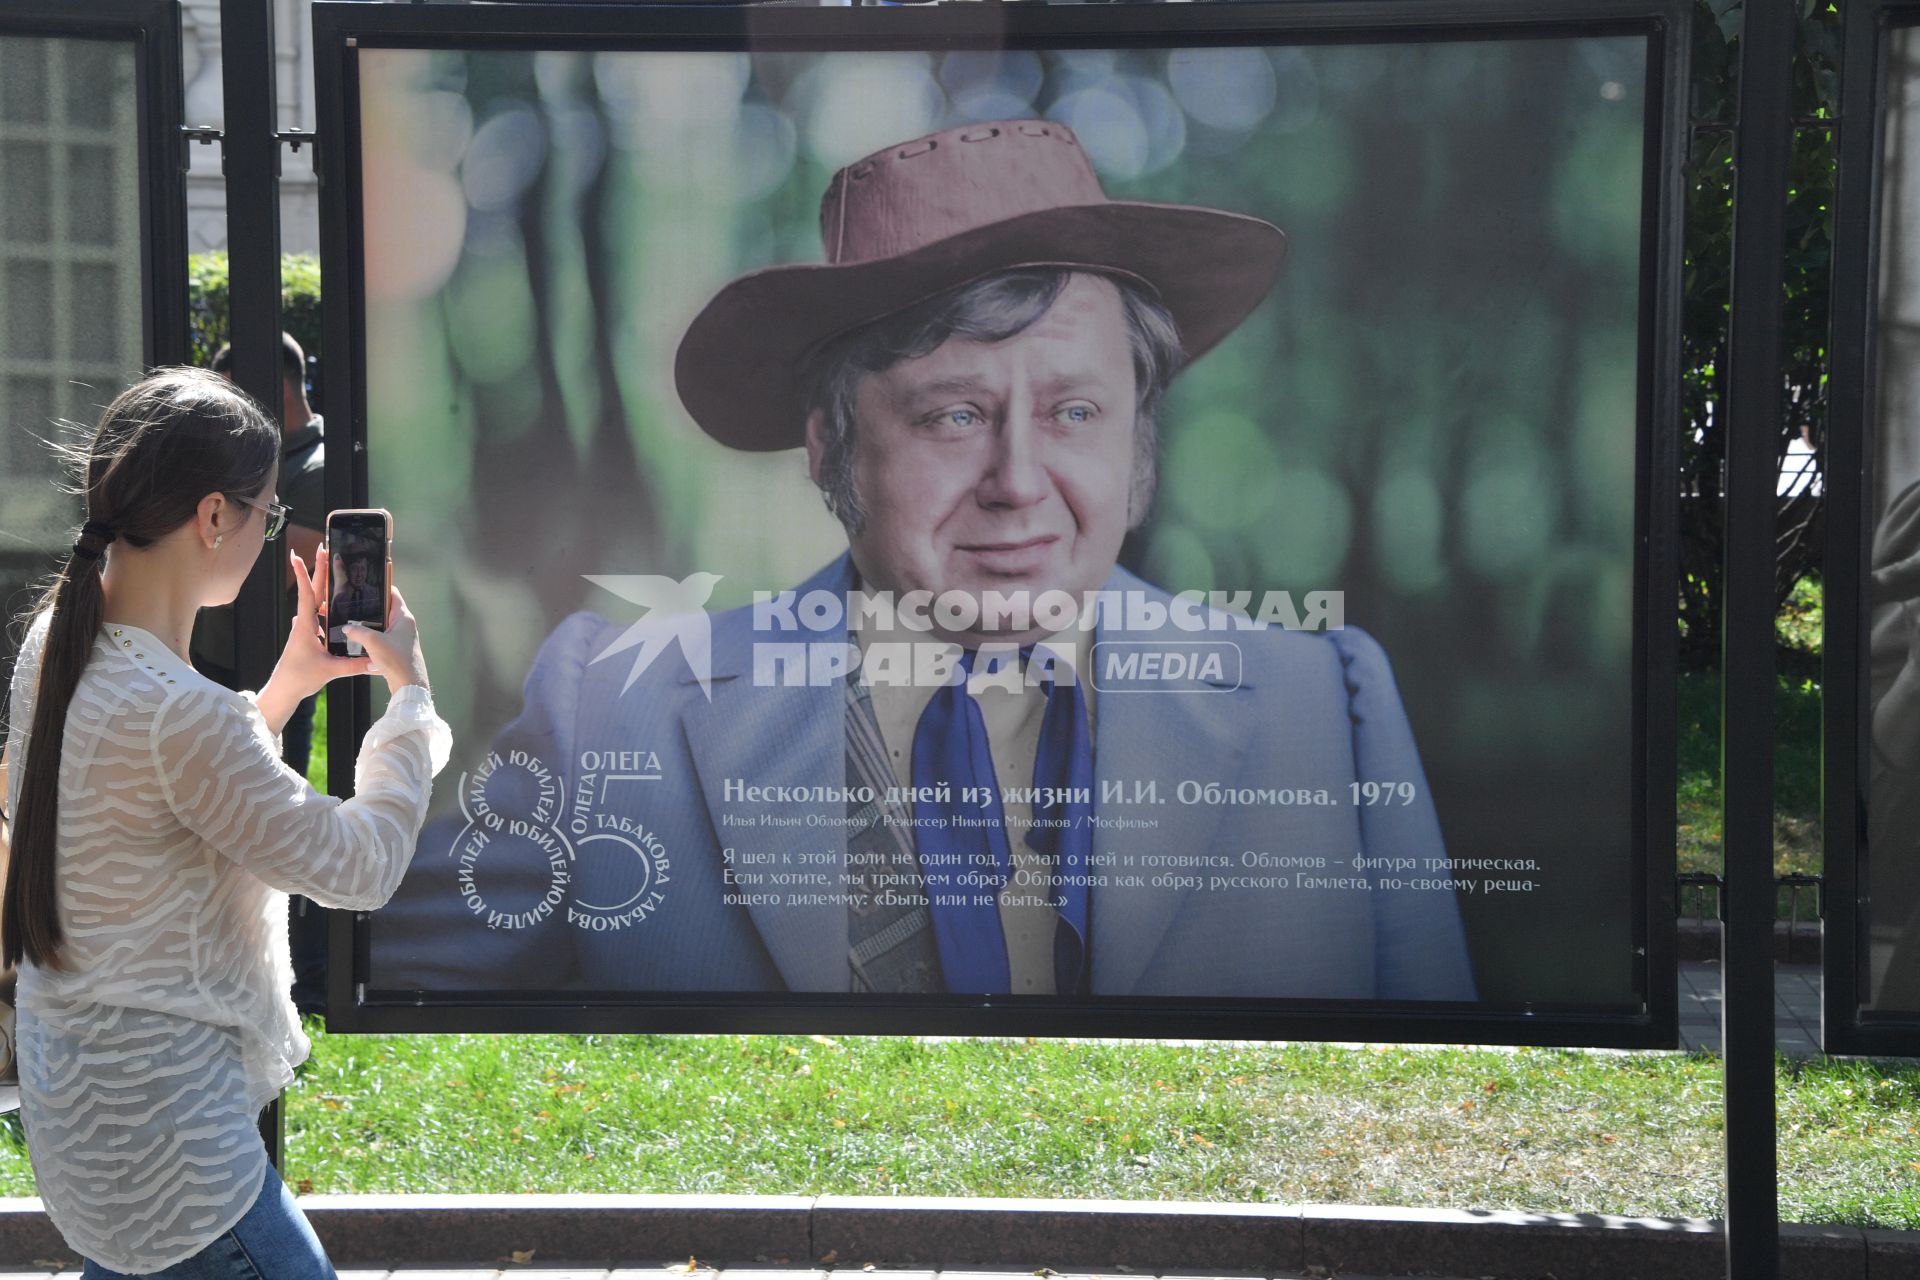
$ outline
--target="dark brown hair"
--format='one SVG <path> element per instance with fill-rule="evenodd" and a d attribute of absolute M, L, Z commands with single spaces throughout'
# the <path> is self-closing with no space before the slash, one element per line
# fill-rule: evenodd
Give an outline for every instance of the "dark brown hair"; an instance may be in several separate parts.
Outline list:
<path fill-rule="evenodd" d="M 63 931 L 58 911 L 56 840 L 62 744 L 69 708 L 103 622 L 102 553 L 112 540 L 143 548 L 192 519 L 201 500 L 212 493 L 252 497 L 267 483 L 280 452 L 281 433 L 264 411 L 227 380 L 203 369 L 162 369 L 122 393 L 107 407 L 88 446 L 66 451 L 77 472 L 88 524 L 34 612 L 51 614 L 43 645 L 0 920 L 0 952 L 6 965 L 18 965 L 23 957 L 40 967 L 59 968 Z M 242 521 L 253 517 L 253 508 L 243 506 Z"/>

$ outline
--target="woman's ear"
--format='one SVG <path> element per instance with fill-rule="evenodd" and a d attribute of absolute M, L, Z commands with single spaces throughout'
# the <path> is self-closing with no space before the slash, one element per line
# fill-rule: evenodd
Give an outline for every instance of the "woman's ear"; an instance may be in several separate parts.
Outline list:
<path fill-rule="evenodd" d="M 208 550 L 215 548 L 223 538 L 233 520 L 231 506 L 223 493 L 213 492 L 203 497 L 197 505 L 195 518 L 196 536 Z"/>

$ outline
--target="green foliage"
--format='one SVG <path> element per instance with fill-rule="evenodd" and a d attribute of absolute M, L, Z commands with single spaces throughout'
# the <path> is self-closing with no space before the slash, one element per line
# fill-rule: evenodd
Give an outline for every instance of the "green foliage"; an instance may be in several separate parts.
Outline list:
<path fill-rule="evenodd" d="M 312 728 L 312 747 L 307 770 L 307 780 L 320 794 L 327 794 L 329 786 L 328 727 L 330 696 L 324 695 L 317 699 Z"/>
<path fill-rule="evenodd" d="M 207 366 L 218 349 L 230 340 L 231 328 L 227 253 L 211 252 L 192 255 L 189 260 L 189 293 L 191 360 L 196 366 Z M 281 269 L 281 327 L 295 338 L 310 357 L 317 357 L 321 352 L 322 331 L 319 260 L 314 255 L 283 254 Z"/>
<path fill-rule="evenodd" d="M 1795 583 L 1782 604 L 1776 618 L 1776 634 L 1779 645 L 1784 649 L 1817 661 L 1822 652 L 1824 629 L 1823 591 L 1819 581 L 1808 575 Z"/>
<path fill-rule="evenodd" d="M 1725 460 L 1725 382 L 1733 241 L 1733 185 L 1741 4 L 1735 0 L 1697 0 L 1693 65 L 1695 134 L 1689 159 L 1682 305 L 1681 550 L 1681 664 L 1695 671 L 1717 663 L 1720 647 L 1720 571 L 1724 556 L 1720 501 Z M 1803 2 L 1793 67 L 1796 132 L 1790 159 L 1782 346 L 1783 393 L 1777 443 L 1780 458 L 1797 438 L 1812 444 L 1819 472 L 1825 468 L 1830 269 L 1832 250 L 1835 138 L 1831 126 L 1837 107 L 1839 7 L 1825 0 Z M 1822 519 L 1817 503 L 1782 499 L 1777 526 L 1778 588 L 1782 602 L 1802 578 L 1818 571 Z"/>
<path fill-rule="evenodd" d="M 1809 680 L 1782 675 L 1777 685 L 1775 705 L 1775 873 L 1820 873 L 1823 863 L 1820 829 L 1822 702 L 1821 688 Z M 1720 786 L 1720 687 L 1718 671 L 1683 672 L 1678 689 L 1678 798 L 1677 862 L 1680 873 L 1721 873 L 1723 866 L 1722 796 Z M 1791 898 L 1783 891 L 1778 906 L 1780 918 L 1787 918 Z M 1803 918 L 1811 903 L 1800 903 Z"/>

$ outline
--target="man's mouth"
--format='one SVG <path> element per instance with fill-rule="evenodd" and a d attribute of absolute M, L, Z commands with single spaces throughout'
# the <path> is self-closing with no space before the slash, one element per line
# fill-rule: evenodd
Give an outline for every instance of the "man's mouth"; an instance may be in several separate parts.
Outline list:
<path fill-rule="evenodd" d="M 1018 575 L 1038 569 L 1045 561 L 1059 539 L 1059 535 L 1041 535 L 1026 539 L 960 544 L 959 549 L 973 557 L 991 572 L 1009 575 Z"/>

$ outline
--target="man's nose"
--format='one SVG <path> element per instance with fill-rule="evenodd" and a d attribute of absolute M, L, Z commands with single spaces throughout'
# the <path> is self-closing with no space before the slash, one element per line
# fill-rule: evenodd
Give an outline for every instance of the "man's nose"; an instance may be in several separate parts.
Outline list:
<path fill-rule="evenodd" d="M 1029 404 L 1016 403 L 994 436 L 990 464 L 977 491 L 982 505 L 993 507 L 1026 507 L 1042 501 L 1052 489 L 1052 480 L 1044 464 L 1045 440 Z"/>

